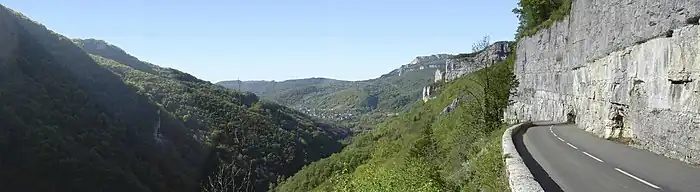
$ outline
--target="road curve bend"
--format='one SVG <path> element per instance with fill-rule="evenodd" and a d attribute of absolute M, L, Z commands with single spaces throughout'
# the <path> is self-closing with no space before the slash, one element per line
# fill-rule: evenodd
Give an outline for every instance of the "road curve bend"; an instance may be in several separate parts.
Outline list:
<path fill-rule="evenodd" d="M 545 191 L 592 192 L 604 192 L 608 191 L 621 192 L 669 191 L 682 192 L 700 192 L 700 168 L 696 167 L 646 151 L 596 137 L 572 124 L 547 124 L 539 123 L 514 135 L 513 139 L 518 151 L 536 179 Z"/>

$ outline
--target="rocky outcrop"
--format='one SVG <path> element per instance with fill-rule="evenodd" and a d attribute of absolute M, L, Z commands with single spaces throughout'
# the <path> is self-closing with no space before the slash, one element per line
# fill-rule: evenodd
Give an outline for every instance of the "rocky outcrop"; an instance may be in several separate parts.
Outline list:
<path fill-rule="evenodd" d="M 433 54 L 435 55 L 423 56 L 418 56 L 412 60 L 409 64 L 409 65 L 425 63 L 442 62 L 444 63 L 444 60 L 447 59 L 453 55 L 449 54 Z"/>
<path fill-rule="evenodd" d="M 426 102 L 431 99 L 433 99 L 436 97 L 430 92 L 434 91 L 434 87 L 428 86 L 427 86 L 423 88 L 422 96 L 422 100 L 425 102 Z"/>
<path fill-rule="evenodd" d="M 414 60 L 407 64 L 403 65 L 397 69 L 394 70 L 389 73 L 381 76 L 383 77 L 388 76 L 400 76 L 408 72 L 423 70 L 430 69 L 439 69 L 444 68 L 447 59 L 453 56 L 449 54 L 434 54 L 436 55 L 424 56 L 417 56 Z"/>
<path fill-rule="evenodd" d="M 571 14 L 562 21 L 518 42 L 515 72 L 519 82 L 518 95 L 512 98 L 516 102 L 506 111 L 505 118 L 509 122 L 536 121 L 560 121 L 575 120 L 579 128 L 584 129 L 605 138 L 630 138 L 634 146 L 690 163 L 700 163 L 700 55 L 700 28 L 697 24 L 700 17 L 700 1 L 674 0 L 631 0 L 619 1 L 593 0 L 573 2 Z"/>
<path fill-rule="evenodd" d="M 466 54 L 462 54 L 458 55 L 446 60 L 445 71 L 440 74 L 441 78 L 437 78 L 438 72 L 436 72 L 436 78 L 435 82 L 439 81 L 438 79 L 446 81 L 451 81 L 460 77 L 478 70 L 483 68 L 489 64 L 499 62 L 505 59 L 510 51 L 511 51 L 509 46 L 510 42 L 504 41 L 500 41 L 494 43 L 488 47 L 488 49 L 484 51 Z"/>
<path fill-rule="evenodd" d="M 443 80 L 444 76 L 444 73 L 439 69 L 437 69 L 435 73 L 434 82 L 438 82 Z"/>
<path fill-rule="evenodd" d="M 452 102 L 441 111 L 440 115 L 441 115 L 452 112 L 454 110 L 458 107 L 459 102 L 459 98 L 454 98 Z"/>

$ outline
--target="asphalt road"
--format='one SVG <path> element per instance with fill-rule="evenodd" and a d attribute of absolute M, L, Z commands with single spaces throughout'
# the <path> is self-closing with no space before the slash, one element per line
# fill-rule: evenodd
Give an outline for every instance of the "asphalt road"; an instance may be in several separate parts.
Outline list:
<path fill-rule="evenodd" d="M 687 192 L 700 192 L 700 168 L 696 167 L 646 151 L 634 148 L 596 137 L 572 125 L 555 125 L 537 124 L 539 125 L 524 130 L 522 134 L 516 134 L 514 138 L 516 147 L 537 180 L 546 191 L 589 192 L 629 192 L 664 191 Z"/>

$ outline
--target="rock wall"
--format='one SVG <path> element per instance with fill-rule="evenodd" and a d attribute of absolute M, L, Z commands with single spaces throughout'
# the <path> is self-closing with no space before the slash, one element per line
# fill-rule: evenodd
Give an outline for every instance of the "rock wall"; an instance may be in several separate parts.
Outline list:
<path fill-rule="evenodd" d="M 461 54 L 455 57 L 447 59 L 445 67 L 445 72 L 440 74 L 444 76 L 439 79 L 446 81 L 451 81 L 460 77 L 478 70 L 484 67 L 485 65 L 479 62 L 487 61 L 498 62 L 504 60 L 510 52 L 509 42 L 505 41 L 500 41 L 492 44 L 488 47 L 487 51 L 478 52 L 466 54 Z M 439 80 L 436 76 L 436 82 Z"/>
<path fill-rule="evenodd" d="M 619 1 L 597 0 L 574 0 L 570 16 L 554 25 L 518 42 L 515 72 L 520 83 L 517 96 L 512 98 L 516 102 L 506 111 L 505 118 L 508 122 L 537 121 L 558 121 L 575 120 L 578 127 L 605 138 L 630 138 L 634 146 L 690 163 L 700 163 L 700 27 L 697 22 L 700 17 L 700 0 L 625 0 Z"/>
<path fill-rule="evenodd" d="M 440 69 L 445 67 L 446 59 L 454 55 L 444 54 L 434 54 L 436 55 L 424 56 L 418 56 L 412 61 L 408 64 L 403 65 L 396 69 L 382 76 L 382 77 L 389 76 L 400 76 L 408 72 L 423 70 L 428 69 Z"/>
<path fill-rule="evenodd" d="M 439 69 L 437 69 L 434 76 L 434 82 L 438 82 L 443 80 L 444 76 L 444 73 Z"/>
<path fill-rule="evenodd" d="M 409 65 L 425 63 L 440 62 L 444 62 L 444 60 L 452 56 L 451 54 L 433 54 L 435 55 L 423 56 L 418 56 L 413 59 L 409 64 Z"/>
<path fill-rule="evenodd" d="M 428 100 L 433 99 L 436 97 L 430 92 L 434 92 L 434 87 L 428 86 L 424 87 L 423 86 L 422 96 L 422 100 L 425 102 L 430 101 Z"/>

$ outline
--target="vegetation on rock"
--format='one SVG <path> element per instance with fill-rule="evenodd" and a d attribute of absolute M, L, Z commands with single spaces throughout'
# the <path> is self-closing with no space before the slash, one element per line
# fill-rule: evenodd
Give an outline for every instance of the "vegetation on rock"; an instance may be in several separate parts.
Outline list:
<path fill-rule="evenodd" d="M 516 32 L 516 38 L 520 38 L 533 35 L 542 29 L 549 27 L 556 21 L 564 19 L 570 12 L 572 5 L 572 0 L 519 0 L 517 8 L 513 9 L 513 13 L 517 15 L 519 19 L 519 25 Z"/>

